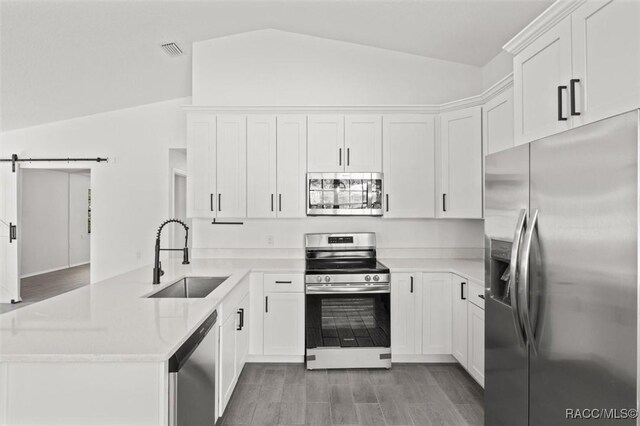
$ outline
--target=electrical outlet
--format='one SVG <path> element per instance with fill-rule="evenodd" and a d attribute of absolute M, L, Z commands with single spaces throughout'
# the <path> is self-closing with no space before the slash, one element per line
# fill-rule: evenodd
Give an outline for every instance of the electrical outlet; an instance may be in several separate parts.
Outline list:
<path fill-rule="evenodd" d="M 267 238 L 267 245 L 269 246 L 273 246 L 274 244 L 274 236 L 272 235 L 268 235 Z"/>

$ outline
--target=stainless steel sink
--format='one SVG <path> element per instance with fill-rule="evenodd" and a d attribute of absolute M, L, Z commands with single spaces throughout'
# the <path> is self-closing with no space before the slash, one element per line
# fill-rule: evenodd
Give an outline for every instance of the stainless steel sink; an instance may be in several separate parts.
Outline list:
<path fill-rule="evenodd" d="M 151 295 L 147 298 L 204 298 L 230 277 L 225 276 L 223 277 L 186 277 Z"/>

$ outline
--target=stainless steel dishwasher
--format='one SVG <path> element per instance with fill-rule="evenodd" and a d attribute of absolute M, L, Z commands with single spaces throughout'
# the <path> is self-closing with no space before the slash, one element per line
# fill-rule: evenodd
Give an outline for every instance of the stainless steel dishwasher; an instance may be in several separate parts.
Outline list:
<path fill-rule="evenodd" d="M 218 337 L 215 325 L 217 318 L 217 311 L 214 311 L 192 335 L 184 343 L 169 360 L 169 426 L 213 426 L 217 419 L 217 408 L 215 390 Z"/>

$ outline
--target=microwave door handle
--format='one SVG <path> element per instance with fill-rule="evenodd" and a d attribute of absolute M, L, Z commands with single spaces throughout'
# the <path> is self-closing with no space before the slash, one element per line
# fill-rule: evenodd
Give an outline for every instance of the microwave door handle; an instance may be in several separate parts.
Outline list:
<path fill-rule="evenodd" d="M 512 316 L 519 344 L 526 347 L 526 339 L 521 318 L 518 299 L 518 267 L 519 265 L 518 258 L 520 251 L 520 244 L 522 239 L 523 231 L 526 225 L 526 219 L 527 213 L 526 209 L 521 209 L 518 218 L 513 240 L 510 261 L 509 283 L 510 303 L 511 304 Z"/>
<path fill-rule="evenodd" d="M 528 226 L 523 239 L 523 244 L 522 255 L 520 261 L 520 276 L 522 279 L 522 289 L 523 297 L 521 313 L 527 339 L 534 355 L 537 355 L 536 341 L 531 321 L 530 308 L 530 283 L 529 274 L 530 258 L 532 242 L 538 219 L 538 210 L 534 209 L 532 217 L 529 226 Z"/>

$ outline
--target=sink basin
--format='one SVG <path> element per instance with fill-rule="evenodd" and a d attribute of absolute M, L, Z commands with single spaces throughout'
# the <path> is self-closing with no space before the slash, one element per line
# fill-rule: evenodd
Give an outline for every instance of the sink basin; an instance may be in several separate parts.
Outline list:
<path fill-rule="evenodd" d="M 147 298 L 204 298 L 230 277 L 225 276 L 223 277 L 186 277 L 151 295 Z"/>

